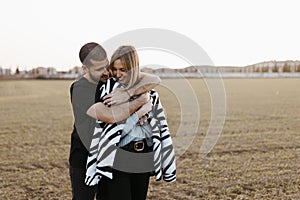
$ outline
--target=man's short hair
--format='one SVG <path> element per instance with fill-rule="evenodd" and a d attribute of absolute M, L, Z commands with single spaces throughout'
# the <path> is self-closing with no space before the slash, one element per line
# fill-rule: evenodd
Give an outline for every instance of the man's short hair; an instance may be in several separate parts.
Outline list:
<path fill-rule="evenodd" d="M 91 42 L 86 44 L 80 49 L 79 56 L 80 60 L 82 64 L 87 66 L 88 67 L 92 66 L 91 59 L 97 61 L 101 61 L 107 59 L 107 55 L 106 52 L 102 46 L 94 42 Z"/>

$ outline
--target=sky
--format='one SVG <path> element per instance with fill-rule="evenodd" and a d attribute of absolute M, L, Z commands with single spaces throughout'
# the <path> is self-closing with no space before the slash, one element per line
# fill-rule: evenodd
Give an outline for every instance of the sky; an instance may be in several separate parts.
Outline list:
<path fill-rule="evenodd" d="M 299 8 L 296 0 L 273 1 L 263 0 L 211 0 L 207 1 L 201 0 L 190 1 L 162 0 L 143 1 L 137 0 L 117 1 L 113 0 L 105 1 L 96 0 L 76 1 L 62 1 L 14 0 L 6 1 L 2 0 L 0 4 L 0 67 L 14 70 L 17 66 L 22 70 L 39 66 L 54 67 L 60 70 L 67 70 L 75 66 L 81 66 L 78 55 L 81 45 L 93 41 L 101 44 L 113 37 L 129 31 L 145 28 L 152 28 L 169 30 L 185 36 L 200 46 L 216 66 L 244 66 L 264 61 L 275 60 L 299 60 L 300 37 L 299 14 Z M 152 65 L 166 66 L 172 68 L 182 68 L 190 65 L 178 55 L 171 52 L 151 50 L 139 51 L 141 66 Z M 204 65 L 209 63 L 194 63 Z"/>

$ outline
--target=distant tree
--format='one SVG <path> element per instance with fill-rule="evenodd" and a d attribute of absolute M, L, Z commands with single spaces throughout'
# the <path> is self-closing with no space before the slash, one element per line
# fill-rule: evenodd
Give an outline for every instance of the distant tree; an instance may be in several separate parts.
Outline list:
<path fill-rule="evenodd" d="M 300 72 L 300 64 L 298 64 L 296 70 L 296 72 Z"/>
<path fill-rule="evenodd" d="M 272 72 L 277 73 L 278 72 L 278 68 L 276 63 L 272 70 Z"/>
<path fill-rule="evenodd" d="M 267 66 L 262 68 L 262 72 L 264 73 L 268 72 L 268 68 L 270 67 Z"/>
<path fill-rule="evenodd" d="M 15 73 L 15 74 L 19 74 L 20 72 L 18 67 L 17 66 Z"/>
<path fill-rule="evenodd" d="M 283 67 L 283 72 L 290 72 L 290 67 L 286 62 Z"/>

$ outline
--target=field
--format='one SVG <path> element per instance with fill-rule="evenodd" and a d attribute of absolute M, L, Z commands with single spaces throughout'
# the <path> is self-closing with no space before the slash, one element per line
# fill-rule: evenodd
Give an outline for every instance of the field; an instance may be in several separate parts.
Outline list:
<path fill-rule="evenodd" d="M 200 149 L 208 130 L 211 119 L 212 105 L 210 95 L 203 79 L 182 80 L 178 79 L 164 79 L 161 86 L 157 88 L 160 94 L 167 115 L 169 126 L 175 141 L 180 144 L 176 150 L 177 156 L 177 181 L 173 183 L 151 181 L 148 193 L 148 199 L 197 199 L 300 199 L 300 79 L 223 79 L 226 96 L 226 120 L 220 137 L 211 152 L 206 157 L 199 157 Z M 71 199 L 71 191 L 68 170 L 68 157 L 73 119 L 69 99 L 69 87 L 72 81 L 17 80 L 19 81 L 0 81 L 0 178 L 0 199 Z M 174 92 L 174 88 L 179 88 L 183 85 L 182 81 L 186 81 L 195 92 L 200 110 L 199 126 L 196 131 L 188 129 L 195 126 L 192 122 L 196 117 L 198 112 L 192 100 L 183 102 L 179 98 L 189 94 Z M 179 129 L 181 124 L 185 129 Z M 183 114 L 182 107 L 186 108 Z"/>

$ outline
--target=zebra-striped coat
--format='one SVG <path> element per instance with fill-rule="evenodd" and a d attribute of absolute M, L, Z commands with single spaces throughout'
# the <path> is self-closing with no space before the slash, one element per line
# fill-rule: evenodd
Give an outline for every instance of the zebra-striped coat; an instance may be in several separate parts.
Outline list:
<path fill-rule="evenodd" d="M 112 124 L 105 123 L 101 121 L 97 121 L 92 140 L 87 161 L 87 167 L 85 183 L 91 186 L 97 184 L 102 176 L 105 176 L 111 179 L 113 178 L 112 170 L 118 144 L 120 140 L 122 131 L 125 125 L 124 123 Z M 163 109 L 156 91 L 153 90 L 149 92 L 152 99 L 152 115 L 148 120 L 152 130 L 153 149 L 154 173 L 156 181 L 163 179 L 168 182 L 172 182 L 176 180 L 176 171 L 175 156 L 171 138 Z M 114 79 L 110 79 L 99 88 L 101 102 L 103 97 L 113 91 L 119 84 Z"/>

